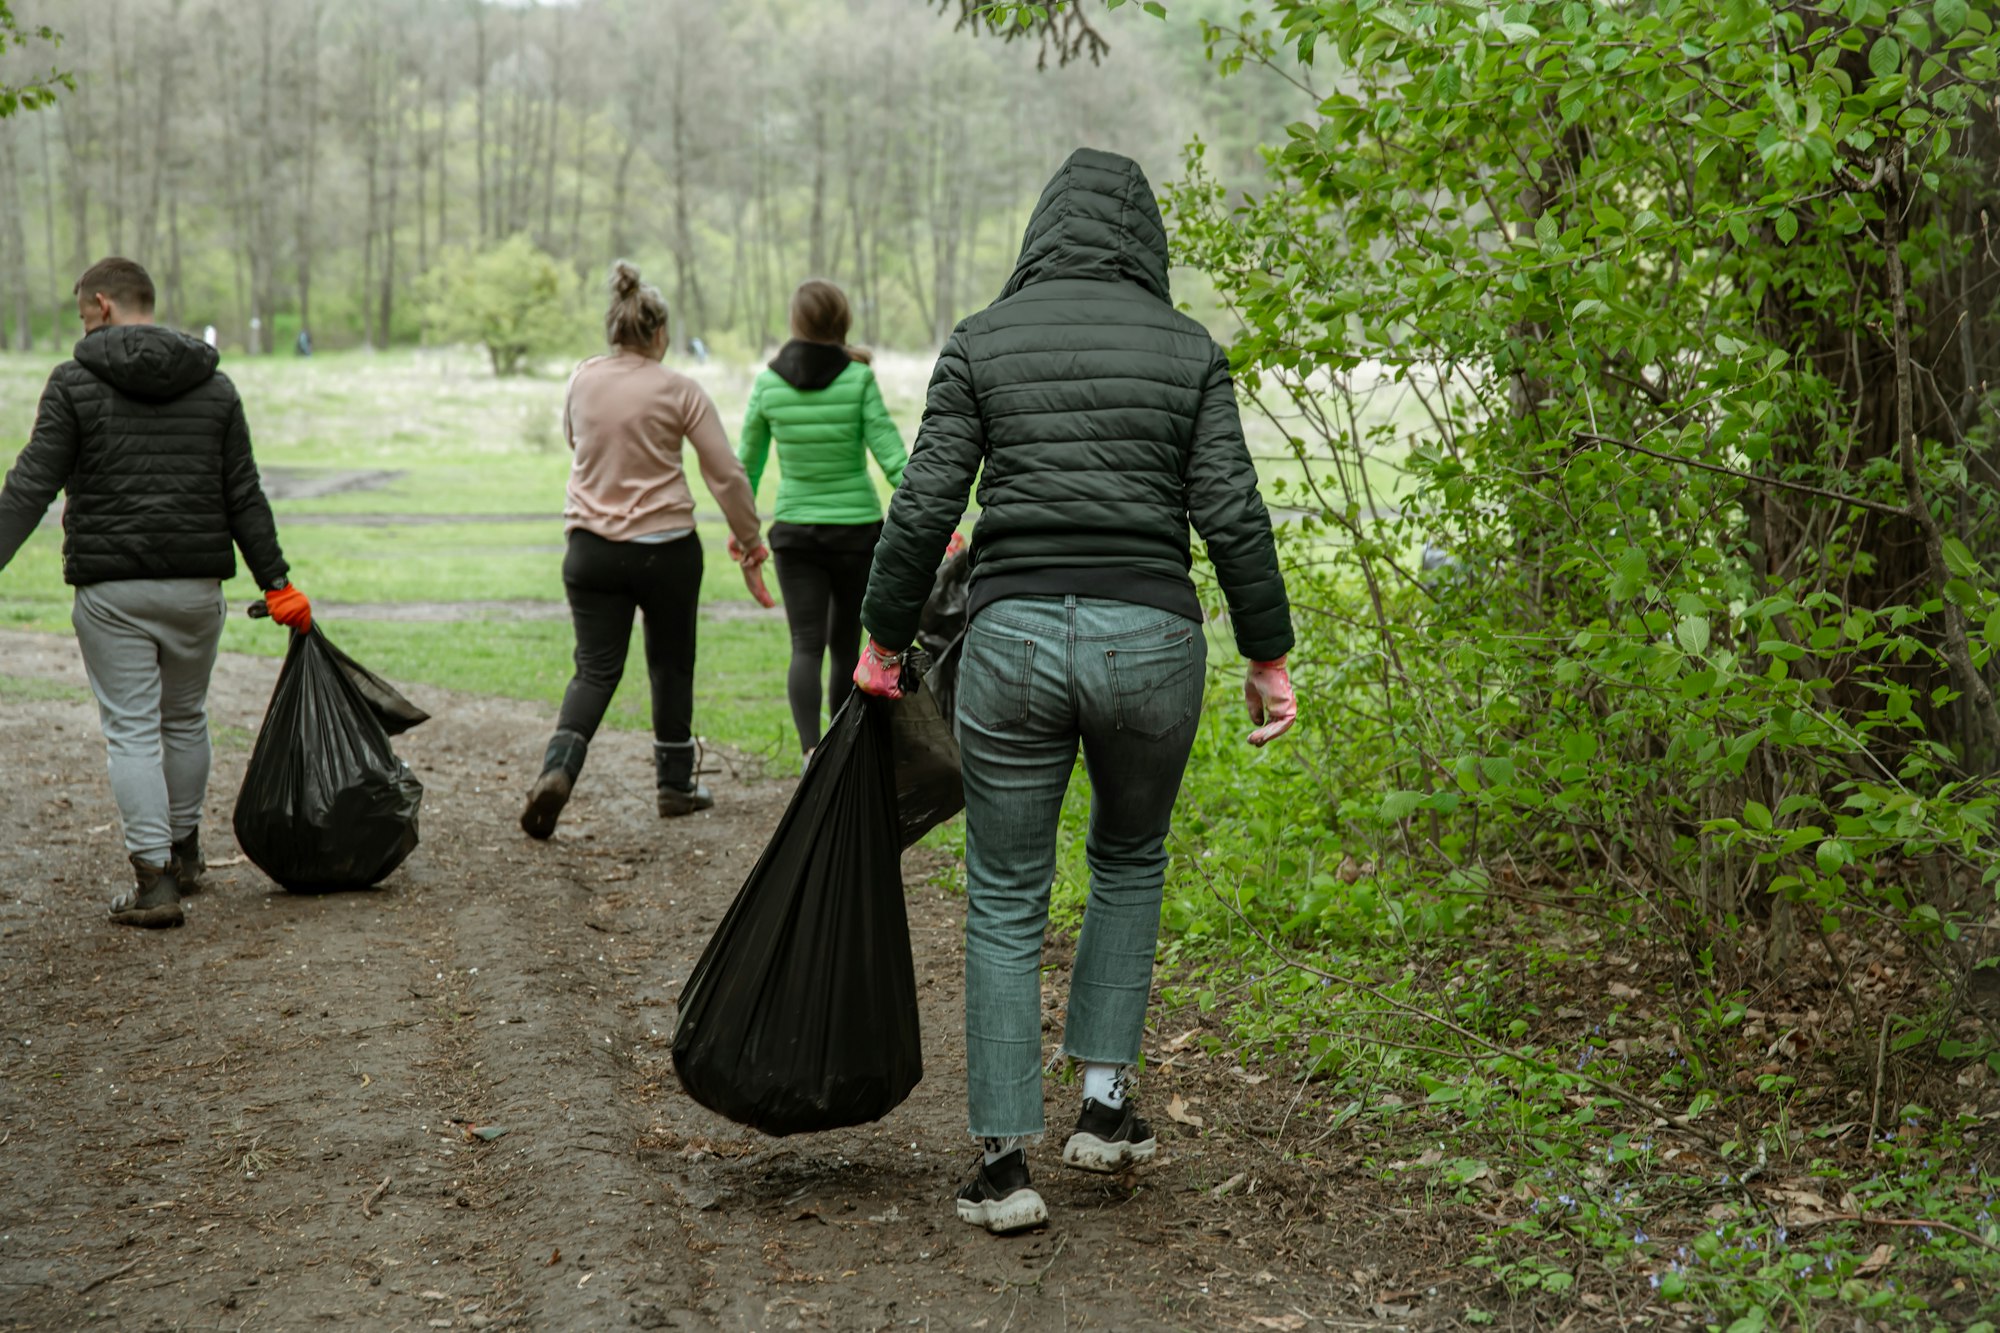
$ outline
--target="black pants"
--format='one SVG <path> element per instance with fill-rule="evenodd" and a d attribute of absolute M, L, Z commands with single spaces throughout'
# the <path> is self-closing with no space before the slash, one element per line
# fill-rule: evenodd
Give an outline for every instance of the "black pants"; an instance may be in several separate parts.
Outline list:
<path fill-rule="evenodd" d="M 787 681 L 788 699 L 803 752 L 815 748 L 822 736 L 821 707 L 824 700 L 829 718 L 847 701 L 861 649 L 861 609 L 880 523 L 848 528 L 778 524 L 771 531 L 776 571 L 789 625 L 792 649 Z M 827 673 L 824 697 L 819 683 L 823 662 Z"/>
<path fill-rule="evenodd" d="M 654 733 L 657 741 L 675 743 L 691 740 L 697 614 L 703 574 L 703 552 L 696 535 L 658 544 L 610 541 L 581 529 L 570 533 L 562 574 L 575 629 L 575 674 L 566 690 L 557 726 L 590 739 L 600 725 L 626 666 L 635 611 L 643 613 L 644 646 L 651 686 Z"/>

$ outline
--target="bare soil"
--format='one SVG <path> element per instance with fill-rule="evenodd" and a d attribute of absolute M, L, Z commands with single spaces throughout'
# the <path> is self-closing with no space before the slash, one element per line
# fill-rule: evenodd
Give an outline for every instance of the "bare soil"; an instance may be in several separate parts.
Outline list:
<path fill-rule="evenodd" d="M 435 719 L 397 743 L 427 786 L 422 845 L 404 868 L 371 893 L 294 897 L 235 859 L 229 812 L 278 664 L 225 657 L 211 698 L 219 745 L 206 831 L 212 885 L 179 931 L 137 932 L 107 925 L 102 908 L 126 875 L 98 729 L 71 639 L 0 633 L 0 750 L 11 778 L 0 790 L 0 954 L 0 1325 L 19 1328 L 383 1328 L 686 1329 L 1421 1328 L 1453 1326 L 1466 1304 L 1443 1216 L 1388 1206 L 1359 1165 L 1302 1171 L 1270 1145 L 1315 1129 L 1290 1119 L 1296 1087 L 1185 1054 L 1192 1015 L 1159 1014 L 1143 1095 L 1163 1137 L 1159 1162 L 1115 1181 L 1062 1171 L 1056 1133 L 1033 1160 L 1054 1217 L 1042 1232 L 1000 1240 L 957 1223 L 950 1202 L 975 1156 L 962 1128 L 961 902 L 930 884 L 935 864 L 906 865 L 928 1074 L 911 1099 L 879 1125 L 776 1141 L 713 1117 L 681 1093 L 668 1056 L 676 993 L 784 808 L 790 782 L 740 782 L 719 756 L 714 812 L 668 823 L 653 814 L 646 738 L 607 733 L 557 839 L 536 845 L 513 822 L 551 720 L 529 704 L 412 689 Z M 1068 949 L 1051 947 L 1048 1010 L 1060 1013 Z M 1070 1091 L 1050 1081 L 1051 1128 L 1070 1115 Z M 1164 1114 L 1171 1098 L 1199 1128 Z"/>

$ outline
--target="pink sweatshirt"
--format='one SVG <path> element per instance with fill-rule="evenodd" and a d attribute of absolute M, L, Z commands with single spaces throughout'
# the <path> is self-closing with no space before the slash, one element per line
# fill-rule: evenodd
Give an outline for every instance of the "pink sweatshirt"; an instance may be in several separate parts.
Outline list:
<path fill-rule="evenodd" d="M 694 527 L 693 501 L 683 460 L 683 441 L 694 446 L 704 482 L 724 512 L 733 534 L 746 550 L 758 545 L 760 526 L 748 480 L 732 449 L 712 401 L 698 383 L 643 355 L 620 351 L 590 359 L 577 368 L 569 384 L 564 417 L 566 437 L 574 455 L 565 504 L 566 531 L 582 529 L 616 542 Z"/>

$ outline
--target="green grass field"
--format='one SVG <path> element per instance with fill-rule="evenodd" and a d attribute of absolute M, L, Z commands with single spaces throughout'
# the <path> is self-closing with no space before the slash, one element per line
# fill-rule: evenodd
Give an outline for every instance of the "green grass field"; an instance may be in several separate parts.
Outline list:
<path fill-rule="evenodd" d="M 381 618 L 381 604 L 538 603 L 561 606 L 562 509 L 569 458 L 559 427 L 566 378 L 557 366 L 538 377 L 495 380 L 477 353 L 455 349 L 224 360 L 244 397 L 259 462 L 276 493 L 307 491 L 274 503 L 295 581 L 316 601 L 329 634 L 363 662 L 398 680 L 537 701 L 554 710 L 569 676 L 571 641 L 568 622 L 464 607 L 449 619 Z M 778 760 L 792 749 L 783 686 L 789 644 L 781 617 L 741 615 L 753 603 L 724 553 L 719 511 L 700 484 L 694 486 L 707 556 L 697 689 L 696 729 L 711 741 Z M 0 625 L 66 632 L 71 598 L 60 577 L 60 532 L 45 524 L 0 576 Z M 0 355 L 0 441 L 7 464 L 28 435 L 41 389 L 55 357 L 43 352 Z M 912 441 L 931 367 L 928 356 L 878 356 L 876 366 L 891 412 Z M 715 363 L 682 368 L 705 384 L 734 439 L 756 367 Z M 649 716 L 645 672 L 635 639 L 634 655 L 608 722 L 643 729 Z M 230 623 L 225 649 L 276 656 L 284 650 L 283 632 L 247 618 Z M 1278 429 L 1246 409 L 1253 451 L 1268 460 L 1286 450 Z M 247 606 L 257 595 L 248 577 L 239 577 L 228 589 L 232 601 Z M 366 473 L 366 487 L 312 495 L 333 480 Z M 775 457 L 759 496 L 767 513 L 777 490 Z M 1393 462 L 1381 461 L 1378 485 L 1389 494 L 1397 482 Z M 1293 474 L 1296 463 L 1261 462 L 1269 479 Z"/>

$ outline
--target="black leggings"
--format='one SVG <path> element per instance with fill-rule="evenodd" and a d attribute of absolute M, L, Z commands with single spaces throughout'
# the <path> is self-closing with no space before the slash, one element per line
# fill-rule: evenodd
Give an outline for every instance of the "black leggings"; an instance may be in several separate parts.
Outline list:
<path fill-rule="evenodd" d="M 828 717 L 838 713 L 850 693 L 861 646 L 861 608 L 872 560 L 872 550 L 834 550 L 812 545 L 788 545 L 774 552 L 776 571 L 790 630 L 792 649 L 787 681 L 788 698 L 803 752 L 813 749 L 822 737 L 820 672 L 823 660 L 830 657 L 825 696 Z"/>
<path fill-rule="evenodd" d="M 628 656 L 635 610 L 643 613 L 644 646 L 652 692 L 652 714 L 656 741 L 684 744 L 691 739 L 697 616 L 704 564 L 699 538 L 693 535 L 658 544 L 610 541 L 582 529 L 570 532 L 562 574 L 574 624 L 576 672 L 565 692 L 558 727 L 591 738 L 598 728 L 621 679 Z"/>

